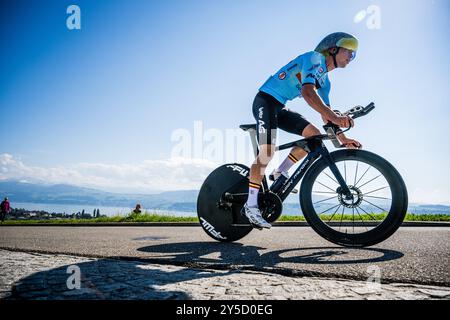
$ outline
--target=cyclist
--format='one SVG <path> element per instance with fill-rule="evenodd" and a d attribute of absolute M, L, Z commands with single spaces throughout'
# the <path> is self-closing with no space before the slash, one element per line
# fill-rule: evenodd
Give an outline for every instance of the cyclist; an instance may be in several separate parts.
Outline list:
<path fill-rule="evenodd" d="M 290 62 L 267 80 L 259 89 L 253 103 L 253 114 L 257 123 L 259 153 L 250 170 L 249 193 L 247 201 L 242 209 L 241 213 L 247 217 L 253 226 L 260 229 L 271 227 L 270 223 L 264 220 L 258 208 L 258 194 L 265 170 L 275 151 L 276 129 L 279 128 L 287 132 L 307 137 L 320 134 L 320 131 L 300 114 L 290 110 L 285 107 L 286 102 L 298 97 L 303 97 L 312 108 L 321 114 L 322 118 L 325 123 L 331 122 L 340 127 L 347 128 L 354 125 L 350 117 L 338 115 L 331 110 L 329 98 L 330 83 L 327 73 L 337 68 L 345 68 L 355 57 L 358 47 L 358 40 L 352 35 L 342 32 L 336 32 L 325 37 L 313 51 L 302 54 Z M 306 155 L 305 150 L 295 146 L 278 168 L 273 171 L 269 178 L 276 181 L 282 174 L 288 177 L 288 171 L 292 166 Z M 341 133 L 338 138 L 342 144 L 349 148 L 360 148 L 361 144 L 357 140 L 350 139 Z"/>

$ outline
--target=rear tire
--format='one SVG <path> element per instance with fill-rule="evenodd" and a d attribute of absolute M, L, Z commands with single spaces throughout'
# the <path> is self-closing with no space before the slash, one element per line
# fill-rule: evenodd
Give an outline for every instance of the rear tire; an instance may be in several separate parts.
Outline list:
<path fill-rule="evenodd" d="M 249 173 L 250 169 L 246 166 L 241 164 L 233 163 L 221 166 L 213 171 L 205 180 L 200 190 L 197 202 L 197 212 L 200 223 L 204 231 L 211 237 L 216 240 L 224 242 L 232 242 L 240 239 L 247 235 L 253 229 L 246 218 L 241 216 L 240 211 L 243 205 L 234 204 L 229 208 L 224 209 L 218 206 L 220 199 L 225 192 L 236 193 L 248 193 Z M 232 226 L 233 222 L 244 226 Z"/>

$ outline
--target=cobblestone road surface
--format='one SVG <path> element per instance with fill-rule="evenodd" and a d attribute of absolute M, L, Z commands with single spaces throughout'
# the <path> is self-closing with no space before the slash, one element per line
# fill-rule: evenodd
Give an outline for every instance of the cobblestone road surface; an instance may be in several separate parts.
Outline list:
<path fill-rule="evenodd" d="M 272 273 L 277 273 L 287 276 L 303 276 L 365 281 L 375 268 L 379 268 L 383 283 L 406 283 L 450 287 L 450 227 L 402 227 L 394 235 L 384 242 L 368 248 L 344 248 L 328 242 L 315 233 L 310 227 L 275 227 L 270 230 L 254 231 L 240 241 L 233 243 L 221 243 L 213 240 L 199 227 L 59 227 L 41 226 L 39 227 L 0 227 L 0 249 L 51 254 L 60 254 L 96 258 L 107 258 L 144 261 L 149 263 L 187 267 L 218 269 L 242 269 Z"/>
<path fill-rule="evenodd" d="M 222 299 L 226 300 L 235 299 L 354 299 L 450 299 L 450 288 L 446 287 L 405 284 L 378 284 L 375 277 L 369 282 L 308 277 L 290 277 L 277 274 L 244 270 L 221 270 L 199 269 L 134 261 L 127 261 L 112 259 L 87 258 L 67 255 L 18 252 L 0 249 L 0 299 L 49 299 L 53 300 L 78 299 Z"/>

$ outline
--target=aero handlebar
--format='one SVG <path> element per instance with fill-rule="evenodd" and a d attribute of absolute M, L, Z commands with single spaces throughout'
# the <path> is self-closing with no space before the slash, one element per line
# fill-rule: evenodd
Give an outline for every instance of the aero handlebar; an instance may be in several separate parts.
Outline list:
<path fill-rule="evenodd" d="M 372 102 L 365 107 L 360 106 L 356 106 L 349 110 L 343 113 L 337 110 L 333 110 L 337 115 L 342 116 L 348 116 L 354 119 L 364 116 L 371 112 L 375 108 L 375 104 Z M 323 126 L 327 134 L 328 139 L 332 140 L 335 147 L 342 147 L 342 146 L 336 137 L 336 134 L 348 131 L 350 128 L 342 131 L 338 126 L 330 122 Z"/>

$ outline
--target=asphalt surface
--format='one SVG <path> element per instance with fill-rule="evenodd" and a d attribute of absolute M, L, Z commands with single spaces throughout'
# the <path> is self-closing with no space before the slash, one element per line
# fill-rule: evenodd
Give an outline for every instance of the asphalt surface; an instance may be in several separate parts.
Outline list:
<path fill-rule="evenodd" d="M 193 267 L 203 267 L 221 269 L 242 269 L 263 271 L 295 276 L 308 276 L 366 280 L 371 277 L 380 277 L 382 283 L 409 283 L 444 286 L 450 287 L 450 227 L 402 227 L 390 238 L 384 242 L 373 247 L 361 249 L 352 249 L 337 246 L 323 239 L 309 227 L 274 227 L 270 230 L 259 231 L 255 230 L 237 243 L 221 243 L 213 240 L 199 227 L 67 227 L 63 226 L 53 227 L 46 226 L 30 227 L 2 226 L 0 230 L 0 248 L 19 251 L 66 254 L 89 257 L 140 260 L 154 263 Z"/>

